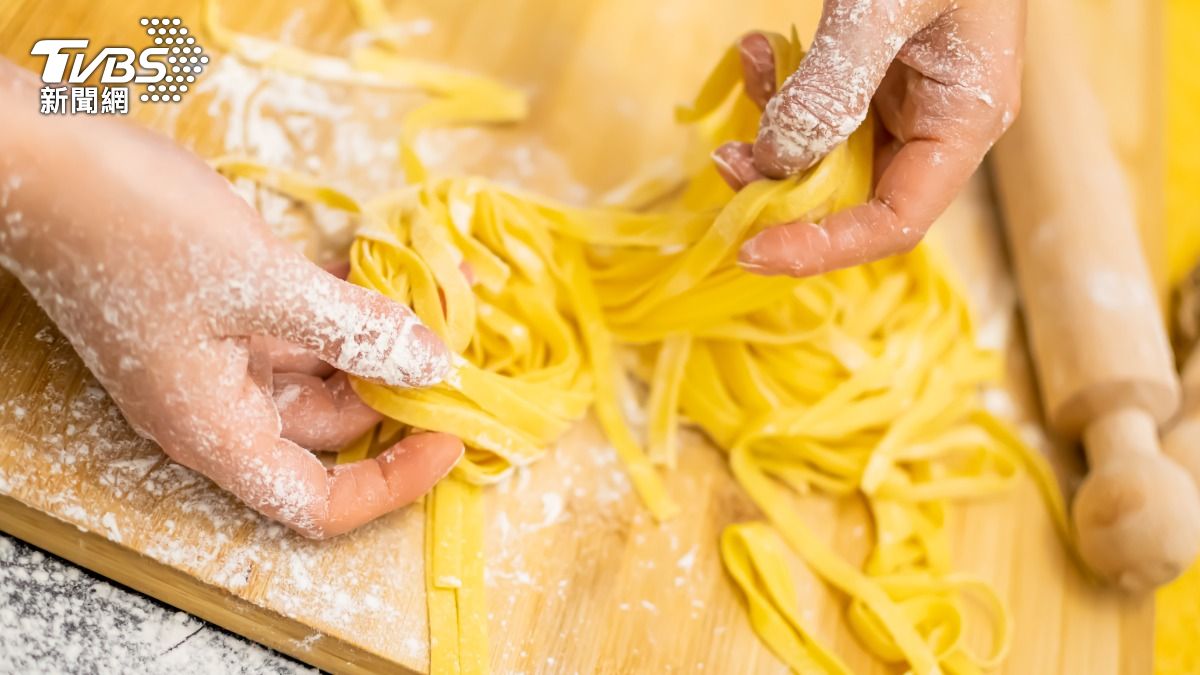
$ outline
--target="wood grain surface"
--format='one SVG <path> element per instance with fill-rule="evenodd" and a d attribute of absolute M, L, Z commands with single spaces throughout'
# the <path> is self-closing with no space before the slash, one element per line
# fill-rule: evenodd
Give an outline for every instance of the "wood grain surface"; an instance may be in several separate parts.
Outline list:
<path fill-rule="evenodd" d="M 56 331 L 11 276 L 0 274 L 0 496 L 0 529 L 314 665 L 340 672 L 426 669 L 427 641 L 421 562 L 422 508 L 416 505 L 328 543 L 307 542 L 260 518 L 132 433 Z M 723 455 L 695 433 L 688 433 L 679 468 L 667 482 L 686 507 L 683 517 L 656 526 L 636 501 L 613 453 L 590 422 L 573 431 L 550 456 L 488 495 L 488 594 L 492 667 L 498 672 L 784 672 L 784 666 L 757 640 L 721 567 L 715 545 L 722 526 L 757 516 L 726 470 Z M 443 150 L 435 168 L 481 172 L 566 198 L 587 199 L 621 183 L 636 170 L 678 155 L 685 138 L 671 123 L 672 105 L 688 97 L 725 44 L 750 27 L 783 30 L 792 22 L 811 35 L 818 3 L 709 0 L 578 0 L 574 2 L 427 0 L 394 5 L 398 20 L 413 28 L 411 52 L 495 75 L 531 91 L 532 119 L 516 129 L 436 132 L 430 147 Z M 1151 663 L 1152 602 L 1123 597 L 1085 582 L 1064 553 L 1031 484 L 1009 497 L 955 508 L 951 526 L 957 565 L 995 584 L 1016 619 L 1008 673 L 1146 673 Z M 1007 271 L 985 179 L 977 177 L 936 228 L 938 243 L 951 248 L 986 333 L 1010 353 L 1010 396 L 997 396 L 1035 442 L 1041 435 Z M 135 104 L 131 117 L 210 157 L 231 149 L 270 154 L 246 110 L 229 102 L 280 90 L 275 78 L 217 56 L 194 94 L 176 107 Z M 127 2 L 0 0 L 0 48 L 7 57 L 39 70 L 28 48 L 41 37 L 85 36 L 100 44 L 144 44 L 141 16 L 178 16 L 198 30 L 198 3 L 139 0 Z M 221 3 L 229 24 L 247 32 L 286 39 L 329 53 L 344 53 L 355 29 L 348 7 L 334 2 Z M 319 133 L 319 148 L 293 142 L 280 161 L 328 170 L 360 192 L 397 181 L 395 167 L 376 161 L 384 140 L 351 153 L 344 134 L 353 126 L 341 123 Z M 843 601 L 795 563 L 804 581 L 797 590 L 808 626 L 860 673 L 894 672 L 866 655 L 844 625 Z M 870 530 L 862 503 L 809 498 L 800 505 L 808 520 L 847 556 L 863 556 Z M 325 96 L 386 134 L 413 96 L 368 97 L 332 88 Z M 294 124 L 288 113 L 271 110 L 283 129 L 309 128 L 320 120 Z M 1075 455 L 1056 452 L 1069 485 Z M 262 205 L 270 220 L 293 217 Z M 239 94 L 237 87 L 248 77 L 258 84 Z"/>

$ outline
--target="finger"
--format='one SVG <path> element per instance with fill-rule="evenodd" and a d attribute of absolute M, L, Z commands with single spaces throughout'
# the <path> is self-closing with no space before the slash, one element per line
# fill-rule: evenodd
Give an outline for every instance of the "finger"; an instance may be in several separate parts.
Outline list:
<path fill-rule="evenodd" d="M 451 470 L 463 453 L 462 442 L 448 434 L 425 433 L 409 436 L 375 458 L 327 468 L 310 452 L 286 439 L 277 439 L 268 445 L 249 448 L 235 455 L 213 478 L 252 508 L 308 537 L 325 538 L 341 534 L 410 503 L 428 491 Z"/>
<path fill-rule="evenodd" d="M 339 261 L 328 263 L 322 266 L 325 271 L 341 280 L 346 280 L 349 276 L 351 270 L 351 266 L 349 260 L 339 260 Z"/>
<path fill-rule="evenodd" d="M 247 373 L 251 380 L 264 392 L 269 394 L 272 388 L 272 370 L 270 350 L 265 342 L 256 336 L 238 339 L 245 345 L 247 357 Z"/>
<path fill-rule="evenodd" d="M 875 93 L 872 102 L 878 124 L 875 125 L 877 134 L 884 132 L 894 137 L 901 137 L 903 133 L 903 120 L 907 118 L 907 112 L 905 105 L 908 96 L 910 83 L 922 76 L 899 60 L 898 60 L 893 62 Z"/>
<path fill-rule="evenodd" d="M 762 110 L 775 92 L 776 73 L 774 55 L 770 42 L 762 33 L 752 32 L 742 37 L 737 44 L 743 73 L 744 86 L 747 96 Z"/>
<path fill-rule="evenodd" d="M 449 473 L 464 453 L 464 446 L 458 438 L 444 433 L 428 432 L 408 436 L 375 458 L 349 464 L 336 466 L 330 470 L 327 518 L 323 530 L 323 536 L 331 536 L 345 532 L 388 512 L 412 502 L 430 490 L 435 484 Z"/>
<path fill-rule="evenodd" d="M 462 442 L 450 435 L 433 433 L 410 436 L 375 458 L 327 469 L 313 453 L 280 436 L 280 419 L 273 402 L 248 375 L 244 347 L 231 339 L 182 350 L 175 363 L 191 363 L 190 379 L 171 378 L 161 382 L 160 398 L 180 404 L 175 413 L 151 417 L 153 436 L 172 459 L 207 476 L 257 511 L 307 536 L 320 538 L 339 534 L 408 503 L 420 496 L 451 470 L 463 452 Z"/>
<path fill-rule="evenodd" d="M 934 220 L 949 204 L 977 165 L 982 154 L 978 149 L 955 147 L 940 140 L 916 140 L 906 144 L 895 154 L 876 187 L 876 196 L 867 203 L 833 214 L 820 223 L 792 223 L 769 228 L 747 241 L 739 252 L 739 262 L 747 271 L 768 275 L 810 276 L 879 259 L 910 250 L 920 241 Z"/>
<path fill-rule="evenodd" d="M 366 404 L 353 392 L 345 373 L 337 373 L 325 380 L 313 376 L 299 373 L 276 373 L 274 377 L 273 398 L 280 417 L 282 437 L 312 451 L 335 451 L 345 446 L 366 432 L 383 418 Z"/>
<path fill-rule="evenodd" d="M 427 386 L 439 382 L 449 370 L 449 355 L 445 346 L 435 334 L 420 322 L 410 309 L 375 292 L 338 279 L 298 256 L 277 262 L 261 277 L 270 280 L 259 301 L 250 306 L 239 318 L 241 329 L 249 333 L 270 335 L 312 351 L 322 360 L 336 368 L 366 379 L 396 386 Z"/>
<path fill-rule="evenodd" d="M 911 36 L 934 19 L 945 5 L 945 0 L 911 0 L 902 10 L 891 2 L 862 2 L 858 0 L 826 0 L 821 21 L 812 46 L 798 68 L 766 106 L 754 148 L 755 166 L 766 176 L 780 178 L 808 168 L 849 136 L 865 118 L 871 98 L 899 50 Z"/>
<path fill-rule="evenodd" d="M 1019 12 L 1004 13 L 988 2 L 941 16 L 906 44 L 900 65 L 893 66 L 884 94 L 891 109 L 882 111 L 885 126 L 900 148 L 882 147 L 877 154 L 880 168 L 874 199 L 863 205 L 828 217 L 819 227 L 808 222 L 770 228 L 744 244 L 738 258 L 747 269 L 765 274 L 809 275 L 866 262 L 909 250 L 918 243 L 938 215 L 945 210 L 992 145 L 1012 121 L 1019 107 L 1020 29 L 1023 20 Z M 952 53 L 957 66 L 948 70 L 936 55 Z"/>
<path fill-rule="evenodd" d="M 902 149 L 904 144 L 884 129 L 880 129 L 876 136 L 872 167 L 872 185 L 878 185 L 882 177 L 887 170 L 895 156 Z"/>
<path fill-rule="evenodd" d="M 728 142 L 718 147 L 711 155 L 715 168 L 724 180 L 735 190 L 739 190 L 746 185 L 764 177 L 754 166 L 751 145 L 747 143 L 735 142 Z"/>
<path fill-rule="evenodd" d="M 737 45 L 743 73 L 744 88 L 748 96 L 761 110 L 775 92 L 776 73 L 773 49 L 766 36 L 758 32 L 752 32 L 742 36 Z M 739 142 L 728 142 L 714 150 L 711 156 L 717 171 L 731 188 L 739 190 L 749 183 L 764 177 L 754 166 L 752 144 Z"/>
<path fill-rule="evenodd" d="M 983 2 L 965 6 L 943 15 L 912 38 L 897 55 L 905 76 L 894 88 L 902 88 L 901 105 L 881 108 L 885 123 L 902 142 L 913 138 L 938 137 L 956 128 L 994 142 L 1014 120 L 1020 108 L 1020 79 L 1024 29 L 1023 2 L 1015 8 L 1008 4 Z"/>
<path fill-rule="evenodd" d="M 324 379 L 334 373 L 334 368 L 320 359 L 316 354 L 309 350 L 280 339 L 268 336 L 252 336 L 251 341 L 255 353 L 262 354 L 268 362 L 272 372 L 302 373 Z"/>

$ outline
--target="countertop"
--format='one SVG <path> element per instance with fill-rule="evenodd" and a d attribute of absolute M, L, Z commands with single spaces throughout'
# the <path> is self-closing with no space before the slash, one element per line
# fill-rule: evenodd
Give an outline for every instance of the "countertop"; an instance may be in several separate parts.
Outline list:
<path fill-rule="evenodd" d="M 206 675 L 287 675 L 317 672 L 282 655 L 227 632 L 211 624 L 92 574 L 88 571 L 6 535 L 0 534 L 0 673 L 70 672 L 74 673 L 145 672 L 202 673 Z"/>

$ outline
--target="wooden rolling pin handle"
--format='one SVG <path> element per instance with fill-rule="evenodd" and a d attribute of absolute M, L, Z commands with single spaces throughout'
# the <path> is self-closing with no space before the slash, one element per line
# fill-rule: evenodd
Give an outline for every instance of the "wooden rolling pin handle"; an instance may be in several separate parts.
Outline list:
<path fill-rule="evenodd" d="M 1166 432 L 1163 441 L 1164 452 L 1190 475 L 1195 483 L 1200 487 L 1200 412 L 1194 412 L 1175 421 Z"/>
<path fill-rule="evenodd" d="M 1184 399 L 1181 414 L 1166 427 L 1163 439 L 1164 452 L 1189 473 L 1196 484 L 1200 487 L 1200 349 L 1197 349 L 1188 360 L 1183 372 L 1182 381 Z"/>
<path fill-rule="evenodd" d="M 1084 430 L 1083 439 L 1091 469 L 1074 498 L 1073 515 L 1080 553 L 1095 571 L 1127 590 L 1143 591 L 1169 581 L 1189 566 L 1200 550 L 1200 493 L 1188 473 L 1160 452 L 1155 419 L 1144 410 L 1130 407 L 1117 410 L 1093 420 Z"/>
<path fill-rule="evenodd" d="M 1006 136 L 996 145 L 993 161 L 1047 421 L 1068 439 L 1082 435 L 1089 457 L 1089 473 L 1075 497 L 1073 515 L 1081 558 L 1101 575 L 1129 589 L 1142 589 L 1164 582 L 1186 567 L 1200 549 L 1200 493 L 1187 474 L 1160 451 L 1155 425 L 1169 420 L 1179 405 L 1179 385 L 1168 340 L 1138 236 L 1133 202 L 1117 155 L 1107 140 L 1107 124 L 1079 61 L 1082 48 L 1073 33 L 1080 20 L 1073 13 L 1073 0 L 1036 0 L 1028 3 L 1023 109 Z"/>

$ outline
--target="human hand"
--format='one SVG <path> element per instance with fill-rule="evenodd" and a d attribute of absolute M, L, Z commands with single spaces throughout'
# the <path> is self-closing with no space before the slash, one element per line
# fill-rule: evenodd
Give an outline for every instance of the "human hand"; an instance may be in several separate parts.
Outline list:
<path fill-rule="evenodd" d="M 450 470 L 464 450 L 459 440 L 446 434 L 424 433 L 410 436 L 376 458 L 326 469 L 310 450 L 333 450 L 349 442 L 380 419 L 353 394 L 345 373 L 396 386 L 425 386 L 441 381 L 450 366 L 446 348 L 406 307 L 329 274 L 274 238 L 255 212 L 206 164 L 163 138 L 131 125 L 101 117 L 44 117 L 38 114 L 37 80 L 0 60 L 0 264 L 14 273 L 62 331 L 138 433 L 156 441 L 172 459 L 204 474 L 260 512 L 312 538 L 337 535 L 418 498 Z"/>
<path fill-rule="evenodd" d="M 765 109 L 755 143 L 727 143 L 713 154 L 720 172 L 735 189 L 761 177 L 780 178 L 805 170 L 847 138 L 865 118 L 872 101 L 878 118 L 874 197 L 869 202 L 829 216 L 820 223 L 797 222 L 771 227 L 746 241 L 738 254 L 742 267 L 757 274 L 807 276 L 879 259 L 912 249 L 969 178 L 989 148 L 1009 126 L 1019 110 L 1021 58 L 1025 16 L 1025 0 L 826 0 L 821 22 L 809 53 L 777 93 L 771 46 L 761 34 L 748 34 L 740 44 L 747 94 Z"/>

